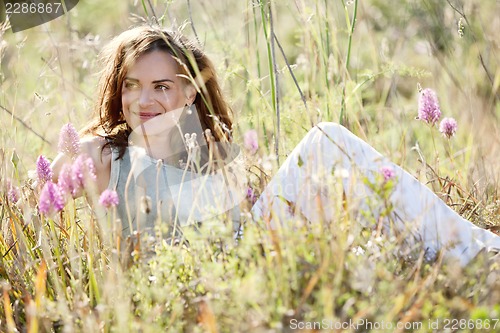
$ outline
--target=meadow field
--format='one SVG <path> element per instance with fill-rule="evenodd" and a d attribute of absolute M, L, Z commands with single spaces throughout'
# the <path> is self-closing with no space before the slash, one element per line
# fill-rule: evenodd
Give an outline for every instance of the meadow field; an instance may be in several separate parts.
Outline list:
<path fill-rule="evenodd" d="M 397 243 L 388 235 L 373 234 L 370 228 L 361 228 L 342 199 L 342 190 L 330 205 L 338 208 L 336 223 L 289 221 L 295 227 L 271 229 L 247 217 L 252 195 L 241 205 L 245 236 L 235 242 L 228 221 L 213 221 L 201 226 L 201 233 L 187 233 L 189 247 L 158 243 L 155 256 L 144 259 L 139 248 L 125 258 L 107 232 L 111 219 L 96 219 L 86 199 L 71 200 L 58 215 L 46 216 L 38 210 L 38 190 L 29 177 L 40 154 L 51 160 L 56 156 L 60 128 L 70 122 L 80 131 L 91 117 L 99 74 L 98 52 L 112 37 L 131 26 L 148 23 L 179 30 L 198 42 L 212 59 L 235 117 L 234 141 L 245 148 L 244 134 L 253 129 L 258 133 L 258 151 L 247 154 L 247 184 L 257 196 L 296 144 L 316 124 L 323 121 L 339 122 L 423 182 L 459 214 L 481 227 L 500 232 L 500 2 L 491 0 L 403 0 L 395 2 L 376 0 L 218 0 L 118 0 L 112 1 L 82 0 L 66 14 L 41 26 L 13 33 L 6 22 L 0 26 L 0 258 L 0 332 L 310 332 L 314 331 L 359 332 L 500 332 L 500 262 L 481 256 L 463 268 L 443 261 L 403 260 Z M 459 125 L 456 134 L 449 138 L 417 118 L 419 89 L 435 90 L 444 117 L 453 117 Z M 388 188 L 381 185 L 371 205 L 383 205 Z"/>

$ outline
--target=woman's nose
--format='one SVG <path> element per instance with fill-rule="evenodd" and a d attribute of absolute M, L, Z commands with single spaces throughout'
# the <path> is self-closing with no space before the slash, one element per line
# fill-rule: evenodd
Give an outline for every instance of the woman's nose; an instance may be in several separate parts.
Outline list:
<path fill-rule="evenodd" d="M 139 106 L 142 107 L 147 107 L 152 105 L 153 104 L 153 100 L 152 100 L 150 91 L 147 89 L 142 89 L 139 98 Z"/>

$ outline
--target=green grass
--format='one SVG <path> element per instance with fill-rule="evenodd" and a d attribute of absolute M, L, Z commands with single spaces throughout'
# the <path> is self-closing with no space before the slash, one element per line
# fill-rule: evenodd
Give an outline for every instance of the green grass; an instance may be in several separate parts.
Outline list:
<path fill-rule="evenodd" d="M 1 31 L 0 156 L 0 250 L 1 258 L 0 331 L 163 332 L 245 332 L 294 331 L 293 324 L 326 320 L 333 323 L 353 321 L 423 323 L 404 332 L 434 332 L 430 324 L 439 318 L 442 332 L 445 319 L 472 320 L 493 326 L 500 313 L 499 270 L 480 258 L 464 269 L 438 263 L 406 262 L 398 255 L 400 244 L 387 236 L 373 235 L 359 225 L 337 199 L 330 203 L 338 208 L 337 224 L 303 225 L 298 217 L 289 227 L 271 231 L 263 223 L 246 222 L 244 238 L 236 243 L 225 220 L 205 224 L 201 233 L 187 232 L 190 248 L 158 244 L 154 257 L 138 250 L 132 257 L 118 255 L 108 229 L 112 221 L 93 218 L 87 201 L 80 199 L 67 205 L 62 213 L 51 220 L 39 215 L 27 202 L 37 196 L 25 183 L 38 155 L 55 156 L 59 128 L 69 120 L 79 129 L 88 121 L 94 100 L 98 73 L 97 52 L 110 38 L 153 12 L 149 1 L 82 1 L 68 14 L 45 25 L 19 33 Z M 246 129 L 258 130 L 260 151 L 249 160 L 249 181 L 260 191 L 278 166 L 263 174 L 269 160 L 282 162 L 310 127 L 320 121 L 338 121 L 427 184 L 457 212 L 483 227 L 500 230 L 499 55 L 497 32 L 500 25 L 499 4 L 492 1 L 447 2 L 406 0 L 393 4 L 378 0 L 353 2 L 317 0 L 289 1 L 191 1 L 189 6 L 183 1 L 150 1 L 164 26 L 185 26 L 185 33 L 200 41 L 217 66 L 222 84 L 236 115 L 235 138 L 239 144 Z M 460 125 L 457 135 L 448 142 L 436 130 L 417 121 L 417 84 L 436 90 L 444 116 L 455 117 Z M 23 188 L 24 197 L 16 206 L 7 202 L 6 179 Z M 386 332 L 391 331 L 366 327 L 357 331 Z M 458 33 L 460 15 L 464 26 L 462 38 Z"/>

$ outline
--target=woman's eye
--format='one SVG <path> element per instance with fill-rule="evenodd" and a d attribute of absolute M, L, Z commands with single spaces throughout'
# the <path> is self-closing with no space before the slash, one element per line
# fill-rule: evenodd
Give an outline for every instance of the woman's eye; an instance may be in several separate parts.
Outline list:
<path fill-rule="evenodd" d="M 157 84 L 156 89 L 163 91 L 169 90 L 169 87 L 165 85 L 158 85 Z"/>
<path fill-rule="evenodd" d="M 137 84 L 133 82 L 125 82 L 125 88 L 133 88 L 137 87 Z"/>

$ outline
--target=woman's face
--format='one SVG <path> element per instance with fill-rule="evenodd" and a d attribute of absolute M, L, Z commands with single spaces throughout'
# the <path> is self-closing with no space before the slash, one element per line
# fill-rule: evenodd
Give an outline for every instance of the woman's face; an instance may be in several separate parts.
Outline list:
<path fill-rule="evenodd" d="M 191 104 L 195 96 L 186 96 L 187 89 L 184 79 L 178 77 L 178 68 L 176 60 L 167 52 L 157 50 L 140 56 L 137 60 L 128 70 L 123 82 L 121 99 L 124 116 L 127 123 L 133 130 L 145 122 L 159 116 L 174 110 L 182 108 L 187 104 Z"/>

